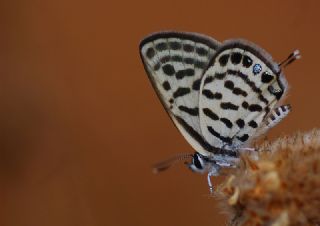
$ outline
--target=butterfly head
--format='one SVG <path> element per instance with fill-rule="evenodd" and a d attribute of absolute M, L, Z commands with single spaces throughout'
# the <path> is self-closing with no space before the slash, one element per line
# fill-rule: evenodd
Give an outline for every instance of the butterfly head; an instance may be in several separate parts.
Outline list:
<path fill-rule="evenodd" d="M 197 152 L 196 151 L 193 155 L 191 163 L 188 164 L 188 167 L 193 171 L 199 173 L 204 173 L 210 171 L 213 165 L 216 165 L 216 162 L 215 161 L 210 159 L 210 158 L 204 156 Z"/>
<path fill-rule="evenodd" d="M 184 153 L 182 153 L 169 159 L 154 165 L 153 170 L 154 173 L 158 173 L 168 169 L 168 168 L 177 163 L 183 161 L 193 172 L 202 173 L 208 172 L 217 167 L 218 166 L 215 160 L 209 157 L 201 155 L 200 153 L 196 152 L 194 154 Z"/>

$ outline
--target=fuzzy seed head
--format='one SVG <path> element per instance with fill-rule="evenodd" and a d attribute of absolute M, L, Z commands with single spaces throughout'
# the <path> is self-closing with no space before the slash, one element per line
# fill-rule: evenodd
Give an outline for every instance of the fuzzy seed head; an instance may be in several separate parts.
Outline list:
<path fill-rule="evenodd" d="M 241 165 L 218 189 L 217 196 L 224 201 L 222 202 L 230 216 L 231 221 L 228 225 L 258 225 L 287 226 L 300 225 L 313 226 L 320 225 L 320 129 L 315 129 L 306 133 L 296 133 L 295 135 L 278 139 L 273 142 L 266 141 L 258 147 L 258 159 L 254 160 L 247 155 L 242 156 Z"/>

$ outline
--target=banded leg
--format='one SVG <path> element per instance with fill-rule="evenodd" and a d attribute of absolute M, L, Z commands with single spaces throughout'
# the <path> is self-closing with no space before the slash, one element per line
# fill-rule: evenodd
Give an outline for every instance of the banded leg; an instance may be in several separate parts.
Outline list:
<path fill-rule="evenodd" d="M 263 134 L 275 126 L 280 122 L 290 113 L 292 108 L 291 107 L 288 103 L 287 105 L 283 105 L 272 110 L 272 111 L 263 122 L 262 126 L 260 128 L 255 137 L 261 136 Z"/>

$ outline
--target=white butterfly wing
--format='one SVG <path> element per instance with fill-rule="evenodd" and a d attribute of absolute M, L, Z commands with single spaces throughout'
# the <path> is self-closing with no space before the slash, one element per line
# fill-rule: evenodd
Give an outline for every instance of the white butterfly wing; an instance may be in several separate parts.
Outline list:
<path fill-rule="evenodd" d="M 140 48 L 140 54 L 146 71 L 152 84 L 169 115 L 179 130 L 195 150 L 205 155 L 210 147 L 201 134 L 199 115 L 199 94 L 201 79 L 213 55 L 220 44 L 215 40 L 209 37 L 195 33 L 163 32 L 150 35 L 141 41 Z"/>
<path fill-rule="evenodd" d="M 255 134 L 266 117 L 284 95 L 287 90 L 287 83 L 278 66 L 272 59 L 270 55 L 260 48 L 253 44 L 242 40 L 232 40 L 224 42 L 213 57 L 209 67 L 203 78 L 200 90 L 200 97 L 199 112 L 201 129 L 203 136 L 213 147 L 234 149 L 245 146 Z"/>

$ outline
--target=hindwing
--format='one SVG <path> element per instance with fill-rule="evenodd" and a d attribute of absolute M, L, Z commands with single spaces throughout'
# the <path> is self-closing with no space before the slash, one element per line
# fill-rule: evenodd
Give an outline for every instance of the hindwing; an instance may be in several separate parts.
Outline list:
<path fill-rule="evenodd" d="M 243 40 L 231 40 L 223 43 L 214 55 L 206 72 L 202 80 L 200 91 L 199 115 L 202 134 L 205 140 L 214 147 L 220 148 L 235 149 L 246 145 L 257 131 L 265 118 L 284 95 L 287 90 L 287 83 L 277 63 L 272 60 L 271 56 L 262 49 L 253 44 Z"/>

